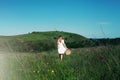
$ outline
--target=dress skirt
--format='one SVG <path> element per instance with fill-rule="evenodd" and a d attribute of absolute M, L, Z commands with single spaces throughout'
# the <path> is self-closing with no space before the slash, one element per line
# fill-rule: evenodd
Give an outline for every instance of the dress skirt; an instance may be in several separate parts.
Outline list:
<path fill-rule="evenodd" d="M 60 54 L 64 54 L 66 51 L 66 49 L 64 45 L 64 43 L 65 45 L 64 40 L 60 41 L 62 42 L 58 42 L 58 53 Z"/>

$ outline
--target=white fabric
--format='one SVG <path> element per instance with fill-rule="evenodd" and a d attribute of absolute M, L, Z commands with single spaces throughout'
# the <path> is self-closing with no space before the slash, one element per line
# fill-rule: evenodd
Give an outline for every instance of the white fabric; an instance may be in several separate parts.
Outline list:
<path fill-rule="evenodd" d="M 60 54 L 64 54 L 66 50 L 64 40 L 60 41 L 62 42 L 58 42 L 58 53 Z"/>

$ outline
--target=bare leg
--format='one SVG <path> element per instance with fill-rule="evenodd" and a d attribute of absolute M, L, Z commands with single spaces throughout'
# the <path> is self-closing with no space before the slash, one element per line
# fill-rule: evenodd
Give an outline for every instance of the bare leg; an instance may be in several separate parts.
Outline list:
<path fill-rule="evenodd" d="M 61 54 L 59 54 L 59 58 L 61 59 Z"/>
<path fill-rule="evenodd" d="M 63 56 L 63 54 L 59 54 L 59 57 L 62 62 Z"/>
<path fill-rule="evenodd" d="M 63 55 L 61 55 L 61 62 L 63 58 Z"/>

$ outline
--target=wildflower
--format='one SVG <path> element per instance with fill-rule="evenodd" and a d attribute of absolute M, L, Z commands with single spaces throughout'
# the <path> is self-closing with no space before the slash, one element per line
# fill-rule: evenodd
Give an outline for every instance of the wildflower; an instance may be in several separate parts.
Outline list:
<path fill-rule="evenodd" d="M 54 70 L 50 71 L 53 73 L 54 73 Z"/>
<path fill-rule="evenodd" d="M 33 71 L 34 73 L 36 72 L 34 71 Z"/>

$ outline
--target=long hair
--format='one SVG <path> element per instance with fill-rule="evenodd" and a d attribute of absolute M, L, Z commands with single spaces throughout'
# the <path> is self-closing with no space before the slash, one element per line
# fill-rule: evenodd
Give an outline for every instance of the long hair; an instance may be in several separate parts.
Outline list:
<path fill-rule="evenodd" d="M 63 36 L 61 35 L 58 36 L 58 40 L 57 42 L 61 42 L 59 39 L 61 39 L 59 38 Z"/>

